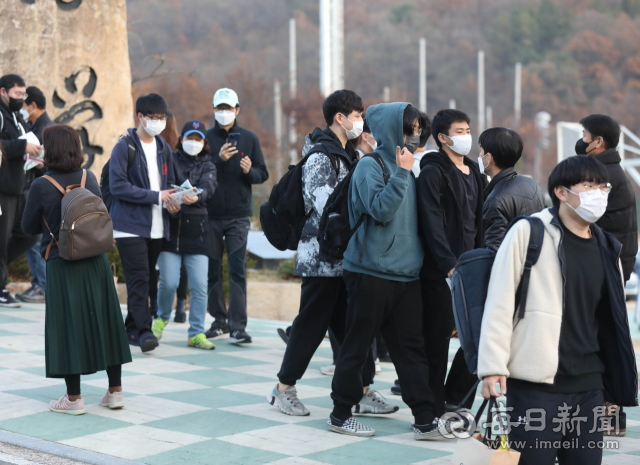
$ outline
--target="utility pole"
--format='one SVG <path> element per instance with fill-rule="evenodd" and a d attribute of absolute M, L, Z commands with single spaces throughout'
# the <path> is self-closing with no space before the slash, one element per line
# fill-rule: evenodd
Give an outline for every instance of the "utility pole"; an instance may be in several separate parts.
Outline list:
<path fill-rule="evenodd" d="M 283 174 L 282 140 L 282 114 L 280 80 L 274 80 L 274 133 L 276 141 L 276 159 L 277 179 L 281 178 Z"/>
<path fill-rule="evenodd" d="M 320 77 L 319 84 L 322 94 L 326 97 L 331 94 L 332 84 L 332 63 L 331 54 L 332 50 L 331 29 L 331 4 L 332 0 L 320 0 L 319 8 L 320 28 Z"/>
<path fill-rule="evenodd" d="M 515 68 L 515 80 L 514 105 L 515 127 L 518 131 L 521 123 L 522 87 L 522 67 L 521 63 L 516 63 Z"/>
<path fill-rule="evenodd" d="M 331 0 L 331 47 L 332 73 L 331 92 L 344 88 L 344 5 L 343 0 Z"/>
<path fill-rule="evenodd" d="M 485 104 L 485 74 L 484 51 L 478 51 L 478 135 L 485 130 L 485 117 L 486 113 Z"/>
<path fill-rule="evenodd" d="M 296 47 L 296 20 L 291 17 L 289 24 L 289 85 L 290 99 L 295 101 L 297 94 L 297 70 Z M 289 156 L 291 164 L 296 164 L 298 160 L 298 156 L 295 147 L 297 140 L 297 135 L 295 127 L 295 111 L 291 111 L 289 114 L 288 130 L 289 140 Z"/>
<path fill-rule="evenodd" d="M 552 118 L 550 114 L 544 111 L 542 111 L 537 113 L 535 121 L 535 125 L 538 132 L 535 154 L 534 165 L 534 179 L 540 184 L 542 184 L 542 156 L 543 150 L 547 150 L 550 144 L 549 137 L 549 124 Z"/>
<path fill-rule="evenodd" d="M 493 127 L 493 119 L 492 108 L 491 106 L 487 106 L 486 109 L 486 127 L 489 128 Z"/>
<path fill-rule="evenodd" d="M 390 88 L 389 86 L 385 86 L 383 90 L 383 102 L 385 103 L 389 103 L 390 101 Z"/>
<path fill-rule="evenodd" d="M 419 109 L 423 112 L 427 113 L 427 73 L 426 50 L 427 43 L 425 38 L 421 38 L 419 42 L 420 46 L 419 47 Z"/>
<path fill-rule="evenodd" d="M 449 102 L 449 109 L 456 109 L 456 100 L 454 99 L 450 99 Z"/>

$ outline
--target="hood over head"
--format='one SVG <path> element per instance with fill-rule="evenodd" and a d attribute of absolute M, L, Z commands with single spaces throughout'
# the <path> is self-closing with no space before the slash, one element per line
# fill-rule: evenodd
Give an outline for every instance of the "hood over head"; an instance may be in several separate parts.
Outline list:
<path fill-rule="evenodd" d="M 397 102 L 393 103 L 384 103 L 368 107 L 366 115 L 367 122 L 378 144 L 376 151 L 389 163 L 396 165 L 396 147 L 404 148 L 403 119 L 403 115 L 405 108 L 410 104 L 405 102 Z"/>

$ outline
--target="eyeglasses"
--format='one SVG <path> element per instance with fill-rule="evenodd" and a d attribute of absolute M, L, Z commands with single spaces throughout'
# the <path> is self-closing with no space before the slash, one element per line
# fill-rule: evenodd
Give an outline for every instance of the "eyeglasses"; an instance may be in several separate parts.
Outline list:
<path fill-rule="evenodd" d="M 598 184 L 586 183 L 583 185 L 585 189 L 585 193 L 589 196 L 593 195 L 596 190 L 600 190 L 604 194 L 608 194 L 612 191 L 612 186 L 610 183 L 602 184 Z M 569 192 L 576 193 L 565 187 Z"/>
<path fill-rule="evenodd" d="M 413 135 L 416 136 L 421 136 L 422 134 L 422 128 L 417 127 L 419 128 L 413 128 Z"/>
<path fill-rule="evenodd" d="M 167 120 L 167 117 L 165 116 L 157 116 L 145 115 L 145 119 L 153 121 L 163 121 L 163 122 Z"/>
<path fill-rule="evenodd" d="M 27 99 L 29 94 L 25 93 L 16 92 L 12 98 L 19 99 Z"/>

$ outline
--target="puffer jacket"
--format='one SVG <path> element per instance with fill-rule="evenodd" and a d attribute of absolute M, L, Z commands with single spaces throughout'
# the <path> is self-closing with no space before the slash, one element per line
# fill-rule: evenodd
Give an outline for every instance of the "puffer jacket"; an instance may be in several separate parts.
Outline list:
<path fill-rule="evenodd" d="M 0 101 L 0 142 L 5 160 L 0 166 L 0 194 L 11 195 L 17 196 L 23 193 L 25 181 L 24 162 L 24 155 L 26 151 L 26 140 L 18 138 L 25 133 L 26 124 L 19 112 L 10 112 L 8 108 Z"/>
<path fill-rule="evenodd" d="M 202 189 L 204 191 L 199 195 L 199 199 L 196 203 L 189 205 L 182 204 L 180 212 L 170 217 L 170 233 L 169 240 L 165 240 L 163 244 L 163 251 L 185 254 L 197 254 L 210 256 L 211 252 L 209 236 L 207 203 L 213 196 L 217 187 L 216 168 L 209 154 L 194 157 L 187 154 L 181 149 L 173 153 L 173 173 L 175 177 L 175 184 L 180 185 L 188 179 L 192 186 Z"/>
<path fill-rule="evenodd" d="M 538 183 L 534 180 L 525 176 L 520 176 L 514 168 L 507 168 L 496 175 L 485 189 L 485 202 L 482 209 L 485 247 L 497 251 L 512 220 L 519 216 L 530 216 L 541 211 L 546 207 L 542 190 Z"/>
<path fill-rule="evenodd" d="M 343 149 L 342 143 L 328 126 L 323 130 L 317 127 L 311 135 L 307 135 L 302 153 L 303 157 L 309 157 L 302 169 L 303 196 L 305 204 L 305 213 L 310 215 L 303 228 L 297 251 L 295 270 L 295 275 L 302 277 L 338 277 L 343 275 L 342 261 L 320 255 L 318 239 L 319 223 L 327 200 L 337 185 L 348 173 L 352 163 L 358 156 L 350 141 Z M 320 143 L 331 156 L 327 156 L 326 152 L 318 152 Z"/>

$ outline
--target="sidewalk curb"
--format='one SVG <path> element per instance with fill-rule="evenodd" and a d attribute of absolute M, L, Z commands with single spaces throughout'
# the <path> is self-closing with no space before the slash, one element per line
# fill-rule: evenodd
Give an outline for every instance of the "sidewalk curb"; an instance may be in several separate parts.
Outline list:
<path fill-rule="evenodd" d="M 77 461 L 94 465 L 140 465 L 140 462 L 136 462 L 132 461 L 81 449 L 20 434 L 0 429 L 0 442 L 57 456 Z"/>

